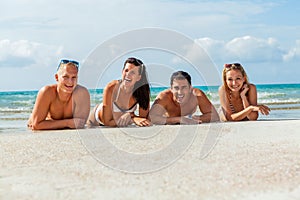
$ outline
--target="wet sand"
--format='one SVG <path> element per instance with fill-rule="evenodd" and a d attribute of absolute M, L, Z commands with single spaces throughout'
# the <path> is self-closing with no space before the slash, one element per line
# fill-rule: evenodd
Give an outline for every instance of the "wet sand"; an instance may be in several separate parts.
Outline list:
<path fill-rule="evenodd" d="M 296 199 L 300 197 L 300 120 L 276 120 L 274 121 L 237 122 L 192 125 L 155 126 L 143 128 L 100 128 L 77 130 L 41 131 L 34 132 L 26 131 L 0 135 L 0 199 Z"/>

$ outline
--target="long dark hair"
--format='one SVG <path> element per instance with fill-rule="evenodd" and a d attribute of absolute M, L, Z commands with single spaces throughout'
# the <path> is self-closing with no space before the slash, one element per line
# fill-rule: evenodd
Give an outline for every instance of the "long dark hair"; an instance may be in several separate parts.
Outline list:
<path fill-rule="evenodd" d="M 149 106 L 150 98 L 150 88 L 147 76 L 146 69 L 146 68 L 142 61 L 136 58 L 132 57 L 130 57 L 125 61 L 123 69 L 124 69 L 126 64 L 129 63 L 139 67 L 139 74 L 141 75 L 141 79 L 137 82 L 135 83 L 134 88 L 133 96 L 136 100 L 138 102 L 139 106 L 145 110 L 147 110 Z"/>

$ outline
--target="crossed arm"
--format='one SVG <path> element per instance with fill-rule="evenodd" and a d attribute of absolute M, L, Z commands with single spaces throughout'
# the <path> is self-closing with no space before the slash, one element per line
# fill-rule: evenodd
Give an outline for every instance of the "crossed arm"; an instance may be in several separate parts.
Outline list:
<path fill-rule="evenodd" d="M 204 93 L 200 90 L 194 88 L 188 103 L 184 106 L 177 105 L 173 102 L 173 98 L 170 92 L 166 91 L 159 94 L 154 102 L 150 111 L 150 116 L 152 123 L 157 124 L 198 124 L 204 122 L 210 122 L 219 121 L 219 117 L 217 112 L 214 107 Z M 194 110 L 198 107 L 203 115 L 192 115 Z M 188 114 L 193 116 L 190 118 L 186 117 Z"/>
<path fill-rule="evenodd" d="M 32 114 L 28 122 L 28 127 L 34 130 L 48 130 L 53 129 L 72 128 L 83 128 L 87 119 L 89 113 L 90 107 L 90 97 L 89 93 L 87 89 L 83 87 L 78 85 L 75 91 L 74 89 L 72 98 L 69 104 L 63 105 L 55 104 L 59 106 L 51 106 L 55 100 L 56 96 L 53 92 L 53 88 L 50 86 L 43 87 L 39 92 L 36 99 L 36 102 L 33 109 Z M 50 112 L 51 113 L 56 116 L 51 116 Z"/>
<path fill-rule="evenodd" d="M 258 112 L 263 113 L 261 114 L 268 115 L 270 111 L 270 110 L 267 106 L 263 105 L 258 105 L 257 102 L 257 93 L 255 85 L 251 84 L 249 85 L 245 85 L 243 90 L 240 94 L 240 96 L 242 100 L 243 106 L 242 104 L 243 108 L 240 112 L 232 113 L 232 112 L 229 105 L 229 101 L 226 95 L 225 89 L 222 85 L 219 90 L 220 102 L 226 118 L 226 120 L 231 121 L 239 121 L 245 119 L 243 118 L 247 118 L 250 120 L 257 120 L 258 116 Z M 247 91 L 248 95 L 246 96 Z"/>

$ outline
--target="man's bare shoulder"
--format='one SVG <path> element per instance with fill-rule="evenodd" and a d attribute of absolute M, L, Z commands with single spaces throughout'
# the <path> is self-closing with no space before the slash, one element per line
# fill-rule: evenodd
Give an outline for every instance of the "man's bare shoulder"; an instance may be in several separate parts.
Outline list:
<path fill-rule="evenodd" d="M 74 91 L 74 93 L 84 93 L 88 92 L 88 89 L 85 87 L 81 85 L 77 85 Z"/>
<path fill-rule="evenodd" d="M 43 96 L 52 97 L 58 96 L 57 95 L 57 85 L 55 84 L 51 85 L 47 85 L 43 87 L 39 90 L 39 94 Z"/>
<path fill-rule="evenodd" d="M 197 97 L 200 97 L 206 94 L 201 90 L 197 88 L 193 88 L 192 93 L 193 91 L 193 95 Z"/>
<path fill-rule="evenodd" d="M 173 95 L 170 89 L 167 89 L 163 91 L 158 94 L 155 100 L 154 104 L 158 104 L 156 103 L 163 104 L 167 104 L 171 102 L 172 100 Z"/>
<path fill-rule="evenodd" d="M 173 96 L 173 94 L 171 90 L 169 89 L 165 89 L 167 90 L 164 90 L 158 94 L 157 98 L 164 99 L 168 99 Z"/>

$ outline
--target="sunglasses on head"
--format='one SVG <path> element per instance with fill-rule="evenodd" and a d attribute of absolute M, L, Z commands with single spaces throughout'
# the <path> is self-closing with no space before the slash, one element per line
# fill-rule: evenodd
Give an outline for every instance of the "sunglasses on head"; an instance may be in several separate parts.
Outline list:
<path fill-rule="evenodd" d="M 144 65 L 141 60 L 137 59 L 136 58 L 136 62 L 139 64 L 140 68 L 140 74 L 142 74 L 144 70 Z"/>
<path fill-rule="evenodd" d="M 143 63 L 141 60 L 140 60 L 136 58 L 132 57 L 130 58 L 129 58 L 126 60 L 130 62 L 137 63 L 139 66 L 144 64 Z"/>
<path fill-rule="evenodd" d="M 140 72 L 142 74 L 144 69 L 144 65 L 142 61 L 136 58 L 132 57 L 131 57 L 126 60 L 130 63 L 134 63 L 134 65 L 138 64 L 136 65 L 140 66 L 141 69 Z"/>
<path fill-rule="evenodd" d="M 57 70 L 58 70 L 61 64 L 66 64 L 70 63 L 74 64 L 77 68 L 78 70 L 79 66 L 79 62 L 74 60 L 63 59 L 61 60 L 60 61 L 60 62 L 57 68 Z"/>
<path fill-rule="evenodd" d="M 239 63 L 233 63 L 231 64 L 224 64 L 225 69 L 226 68 L 230 68 L 234 66 L 239 67 L 242 65 Z"/>
<path fill-rule="evenodd" d="M 138 59 L 136 59 L 136 61 L 139 65 L 143 65 L 142 61 Z"/>

